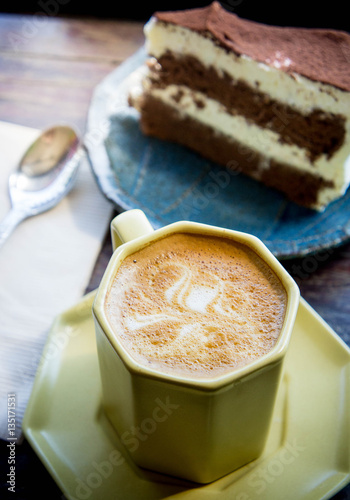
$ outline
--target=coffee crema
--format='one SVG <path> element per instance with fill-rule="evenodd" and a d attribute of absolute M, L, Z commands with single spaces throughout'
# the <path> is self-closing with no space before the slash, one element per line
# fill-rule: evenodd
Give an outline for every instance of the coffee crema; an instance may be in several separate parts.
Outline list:
<path fill-rule="evenodd" d="M 105 312 L 111 328 L 125 349 L 137 362 L 161 372 L 193 377 L 208 378 L 232 371 L 253 361 L 270 351 L 278 339 L 283 323 L 286 306 L 286 292 L 280 280 L 265 262 L 249 247 L 228 238 L 190 233 L 176 233 L 154 241 L 144 248 L 128 256 L 121 264 L 108 292 L 105 304 Z"/>

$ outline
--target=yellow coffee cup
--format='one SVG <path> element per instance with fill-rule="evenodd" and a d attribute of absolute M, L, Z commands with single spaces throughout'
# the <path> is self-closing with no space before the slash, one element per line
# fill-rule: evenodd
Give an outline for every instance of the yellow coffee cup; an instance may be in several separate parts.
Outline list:
<path fill-rule="evenodd" d="M 263 450 L 268 434 L 284 358 L 287 351 L 299 302 L 299 290 L 295 282 L 278 261 L 260 240 L 249 234 L 193 222 L 182 221 L 154 230 L 143 212 L 137 209 L 124 212 L 116 217 L 111 224 L 112 239 L 114 251 L 97 292 L 93 307 L 98 355 L 102 386 L 104 410 L 131 458 L 138 466 L 162 473 L 201 483 L 211 482 L 259 457 Z M 279 279 L 285 290 L 287 298 L 283 324 L 276 343 L 268 353 L 246 365 L 218 376 L 200 378 L 169 373 L 139 362 L 125 348 L 107 318 L 105 308 L 106 298 L 114 278 L 125 258 L 160 239 L 176 233 L 187 233 L 222 237 L 243 244 L 258 255 Z"/>

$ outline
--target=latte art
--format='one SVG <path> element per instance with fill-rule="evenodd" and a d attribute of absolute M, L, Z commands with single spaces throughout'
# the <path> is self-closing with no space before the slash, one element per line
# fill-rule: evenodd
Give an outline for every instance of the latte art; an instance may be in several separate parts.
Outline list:
<path fill-rule="evenodd" d="M 283 323 L 286 295 L 281 283 L 264 262 L 248 248 L 227 239 L 183 233 L 160 239 L 125 259 L 120 266 L 108 295 L 105 308 L 107 317 L 113 330 L 131 356 L 143 364 L 162 371 L 204 377 L 213 376 L 244 365 L 268 352 L 276 342 Z"/>

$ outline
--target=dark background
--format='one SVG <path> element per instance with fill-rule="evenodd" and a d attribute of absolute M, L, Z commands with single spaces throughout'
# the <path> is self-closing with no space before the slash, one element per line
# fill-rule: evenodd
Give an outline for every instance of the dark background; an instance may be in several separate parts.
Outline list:
<path fill-rule="evenodd" d="M 286 26 L 313 27 L 338 29 L 350 31 L 349 0 L 329 0 L 325 2 L 313 0 L 223 0 L 222 5 L 227 9 L 245 18 L 265 23 Z M 0 12 L 15 13 L 24 13 L 69 16 L 86 16 L 104 18 L 121 18 L 141 21 L 145 21 L 157 10 L 176 10 L 204 6 L 210 4 L 210 1 L 182 0 L 155 0 L 151 1 L 143 0 L 136 1 L 100 0 L 0 0 Z"/>

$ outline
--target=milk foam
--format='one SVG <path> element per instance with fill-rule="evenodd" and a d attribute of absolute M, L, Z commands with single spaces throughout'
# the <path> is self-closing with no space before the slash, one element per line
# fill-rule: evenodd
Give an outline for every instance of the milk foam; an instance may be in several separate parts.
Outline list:
<path fill-rule="evenodd" d="M 175 234 L 160 240 L 126 258 L 120 267 L 107 297 L 105 309 L 111 327 L 132 357 L 148 366 L 165 371 L 204 377 L 210 376 L 240 367 L 261 356 L 271 349 L 279 336 L 284 316 L 286 296 L 282 285 L 265 263 L 249 249 L 227 239 L 190 234 Z"/>

